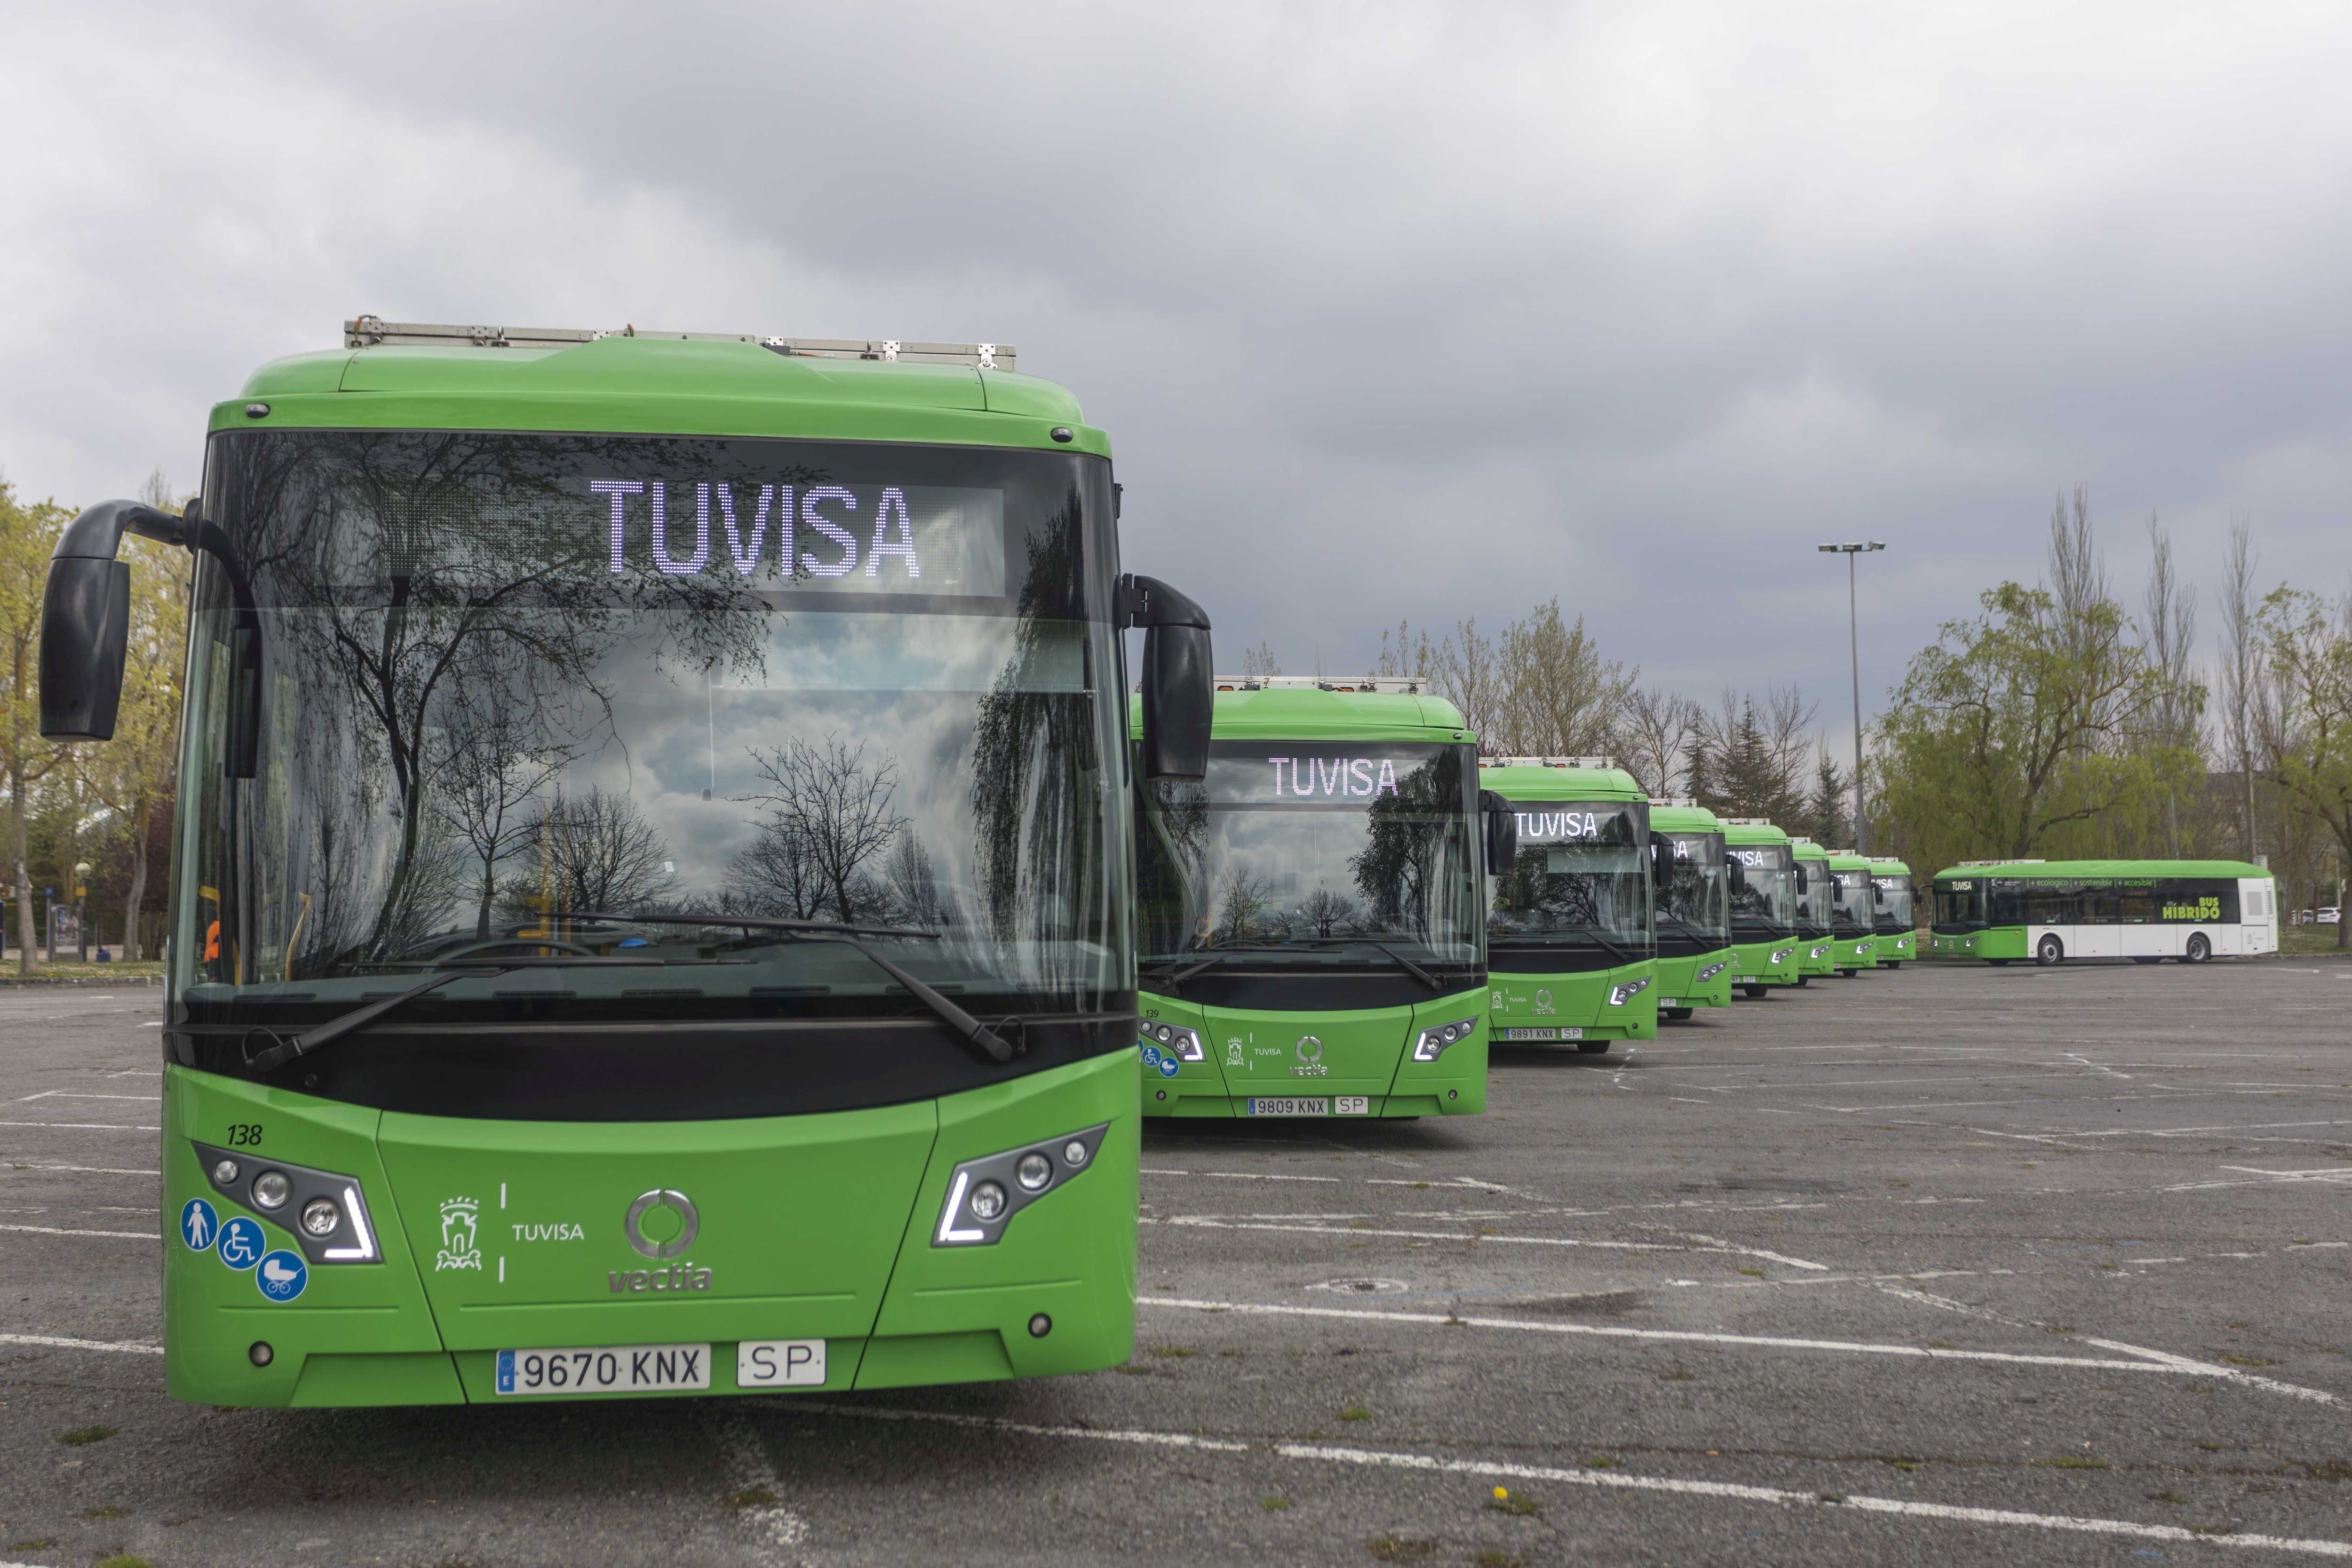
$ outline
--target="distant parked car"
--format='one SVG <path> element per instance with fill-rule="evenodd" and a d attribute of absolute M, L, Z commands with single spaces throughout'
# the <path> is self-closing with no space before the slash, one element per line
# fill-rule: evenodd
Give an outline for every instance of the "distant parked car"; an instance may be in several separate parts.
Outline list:
<path fill-rule="evenodd" d="M 2336 907 L 2326 907 L 2318 910 L 2316 915 L 2316 924 L 2339 924 L 2341 920 L 2340 909 Z"/>

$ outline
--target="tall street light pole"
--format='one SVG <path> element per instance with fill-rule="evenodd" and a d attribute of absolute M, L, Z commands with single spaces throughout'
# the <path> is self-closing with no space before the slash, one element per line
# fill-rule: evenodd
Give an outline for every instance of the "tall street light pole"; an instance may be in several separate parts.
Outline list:
<path fill-rule="evenodd" d="M 1883 551 L 1886 546 L 1881 541 L 1822 543 L 1817 547 L 1820 552 L 1843 553 L 1847 557 L 1849 567 L 1850 653 L 1852 659 L 1854 721 L 1854 817 L 1856 852 L 1866 855 L 1869 851 L 1864 797 L 1862 714 L 1859 685 L 1857 589 L 1854 558 L 1858 553 Z"/>

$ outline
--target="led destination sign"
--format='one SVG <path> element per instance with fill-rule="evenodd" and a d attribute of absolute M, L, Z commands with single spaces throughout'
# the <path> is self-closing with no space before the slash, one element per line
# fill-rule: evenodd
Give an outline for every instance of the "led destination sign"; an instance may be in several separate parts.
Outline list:
<path fill-rule="evenodd" d="M 722 575 L 755 587 L 812 591 L 1001 596 L 1006 592 L 1002 489 L 884 484 L 794 484 L 594 479 L 587 489 L 606 511 L 612 574 L 651 569 L 668 577 Z"/>
<path fill-rule="evenodd" d="M 1399 795 L 1397 759 L 1386 758 L 1308 757 L 1270 757 L 1265 760 L 1272 767 L 1272 792 L 1275 795 L 1307 798 L 1370 797 Z M 1407 758 L 1407 772 L 1420 763 Z M 1286 791 L 1285 769 L 1289 774 Z"/>

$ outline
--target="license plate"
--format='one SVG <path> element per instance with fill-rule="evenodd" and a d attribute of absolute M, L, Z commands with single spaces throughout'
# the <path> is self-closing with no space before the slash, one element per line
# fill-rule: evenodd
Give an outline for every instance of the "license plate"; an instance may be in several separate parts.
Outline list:
<path fill-rule="evenodd" d="M 1369 1096 L 1335 1096 L 1333 1102 L 1333 1115 L 1370 1115 Z"/>
<path fill-rule="evenodd" d="M 1759 977 L 1752 975 L 1734 976 L 1732 983 L 1739 984 L 1755 984 L 1760 983 Z"/>
<path fill-rule="evenodd" d="M 1507 1027 L 1501 1033 L 1506 1040 L 1523 1041 L 1582 1040 L 1584 1032 L 1581 1027 L 1532 1026 Z"/>
<path fill-rule="evenodd" d="M 1680 1005 L 1678 998 L 1668 996 L 1661 996 L 1658 1000 L 1658 1005 L 1662 1007 L 1673 1007 Z"/>
<path fill-rule="evenodd" d="M 738 1387 L 821 1386 L 826 1380 L 826 1342 L 823 1340 L 739 1342 L 736 1377 Z"/>
<path fill-rule="evenodd" d="M 538 1395 L 708 1390 L 710 1385 L 710 1346 L 707 1343 L 504 1350 L 497 1352 L 495 1388 L 498 1395 Z"/>
<path fill-rule="evenodd" d="M 1330 1114 L 1330 1100 L 1327 1098 L 1253 1098 L 1248 1102 L 1250 1115 L 1282 1117 L 1326 1116 Z"/>

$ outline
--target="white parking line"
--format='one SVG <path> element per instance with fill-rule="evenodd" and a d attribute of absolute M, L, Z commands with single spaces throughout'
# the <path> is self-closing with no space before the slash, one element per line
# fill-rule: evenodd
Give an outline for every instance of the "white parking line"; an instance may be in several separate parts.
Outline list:
<path fill-rule="evenodd" d="M 51 1098 L 80 1098 L 142 1101 L 151 1103 L 160 1103 L 160 1095 L 124 1095 L 53 1089 L 20 1097 L 19 1103 Z"/>
<path fill-rule="evenodd" d="M 0 1333 L 0 1343 L 121 1353 L 162 1355 L 165 1352 L 163 1345 L 133 1342 L 102 1342 L 47 1335 Z"/>
<path fill-rule="evenodd" d="M 16 1128 L 42 1128 L 62 1130 L 132 1131 L 146 1132 L 161 1131 L 160 1126 L 113 1124 L 87 1124 L 0 1121 L 0 1127 Z"/>
<path fill-rule="evenodd" d="M 1935 1360 L 2046 1366 L 2088 1370 L 2155 1372 L 2199 1375 L 2289 1394 L 2294 1397 L 2333 1405 L 2345 1403 L 2331 1393 L 2252 1376 L 2234 1368 L 2105 1341 L 2090 1342 L 2147 1358 L 2130 1361 L 1944 1348 L 1895 1343 L 1735 1334 L 1722 1331 L 1675 1331 L 1431 1313 L 1199 1300 L 1168 1297 L 1148 1297 L 1138 1305 L 1254 1316 L 1305 1317 L 1433 1326 L 1464 1326 L 1517 1331 L 1642 1341 L 1707 1343 L 1748 1348 L 1810 1351 Z"/>
<path fill-rule="evenodd" d="M 1977 1508 L 1847 1494 L 1839 1497 L 1744 1484 L 1470 1459 L 1454 1459 L 1389 1450 L 1276 1442 L 1269 1450 L 1281 1458 L 1465 1476 L 1540 1481 L 1604 1489 L 1688 1496 L 1811 1510 L 1844 1510 L 1891 1516 L 2221 1547 L 2298 1552 L 2323 1556 L 2352 1558 L 2352 1542 L 2252 1534 L 2201 1535 L 2181 1527 L 2114 1520 Z M 1046 1426 L 992 1417 L 893 1407 L 794 1400 L 788 1408 L 856 1419 L 937 1424 L 1055 1438 L 1232 1453 L 1251 1452 L 1250 1443 L 1149 1430 Z"/>
<path fill-rule="evenodd" d="M 771 1500 L 781 1497 L 782 1483 L 754 1427 L 739 1411 L 722 1427 L 722 1440 L 732 1479 L 736 1482 L 739 1495 L 747 1499 L 764 1492 Z M 762 1564 L 779 1564 L 784 1560 L 778 1554 L 805 1540 L 808 1531 L 807 1522 L 796 1510 L 774 1500 L 764 1503 L 747 1500 L 737 1516 L 748 1526 L 754 1538 L 753 1560 Z"/>
<path fill-rule="evenodd" d="M 1208 1216 L 1187 1215 L 1142 1221 L 1147 1224 L 1160 1224 L 1187 1227 L 1331 1235 L 1358 1237 L 1380 1237 L 1649 1251 L 1690 1251 L 1696 1248 L 1661 1244 L 1485 1235 L 1454 1231 L 1428 1231 L 1253 1222 L 1233 1222 Z"/>
<path fill-rule="evenodd" d="M 133 1232 L 130 1233 L 91 1229 L 70 1228 L 10 1224 L 0 1224 L 0 1232 L 38 1234 L 157 1241 L 161 1239 L 160 1233 Z"/>
<path fill-rule="evenodd" d="M 155 1177 L 160 1177 L 160 1171 L 131 1168 L 82 1167 L 78 1165 L 0 1162 L 0 1169 L 21 1171 L 41 1171 L 89 1173 L 125 1174 Z"/>

